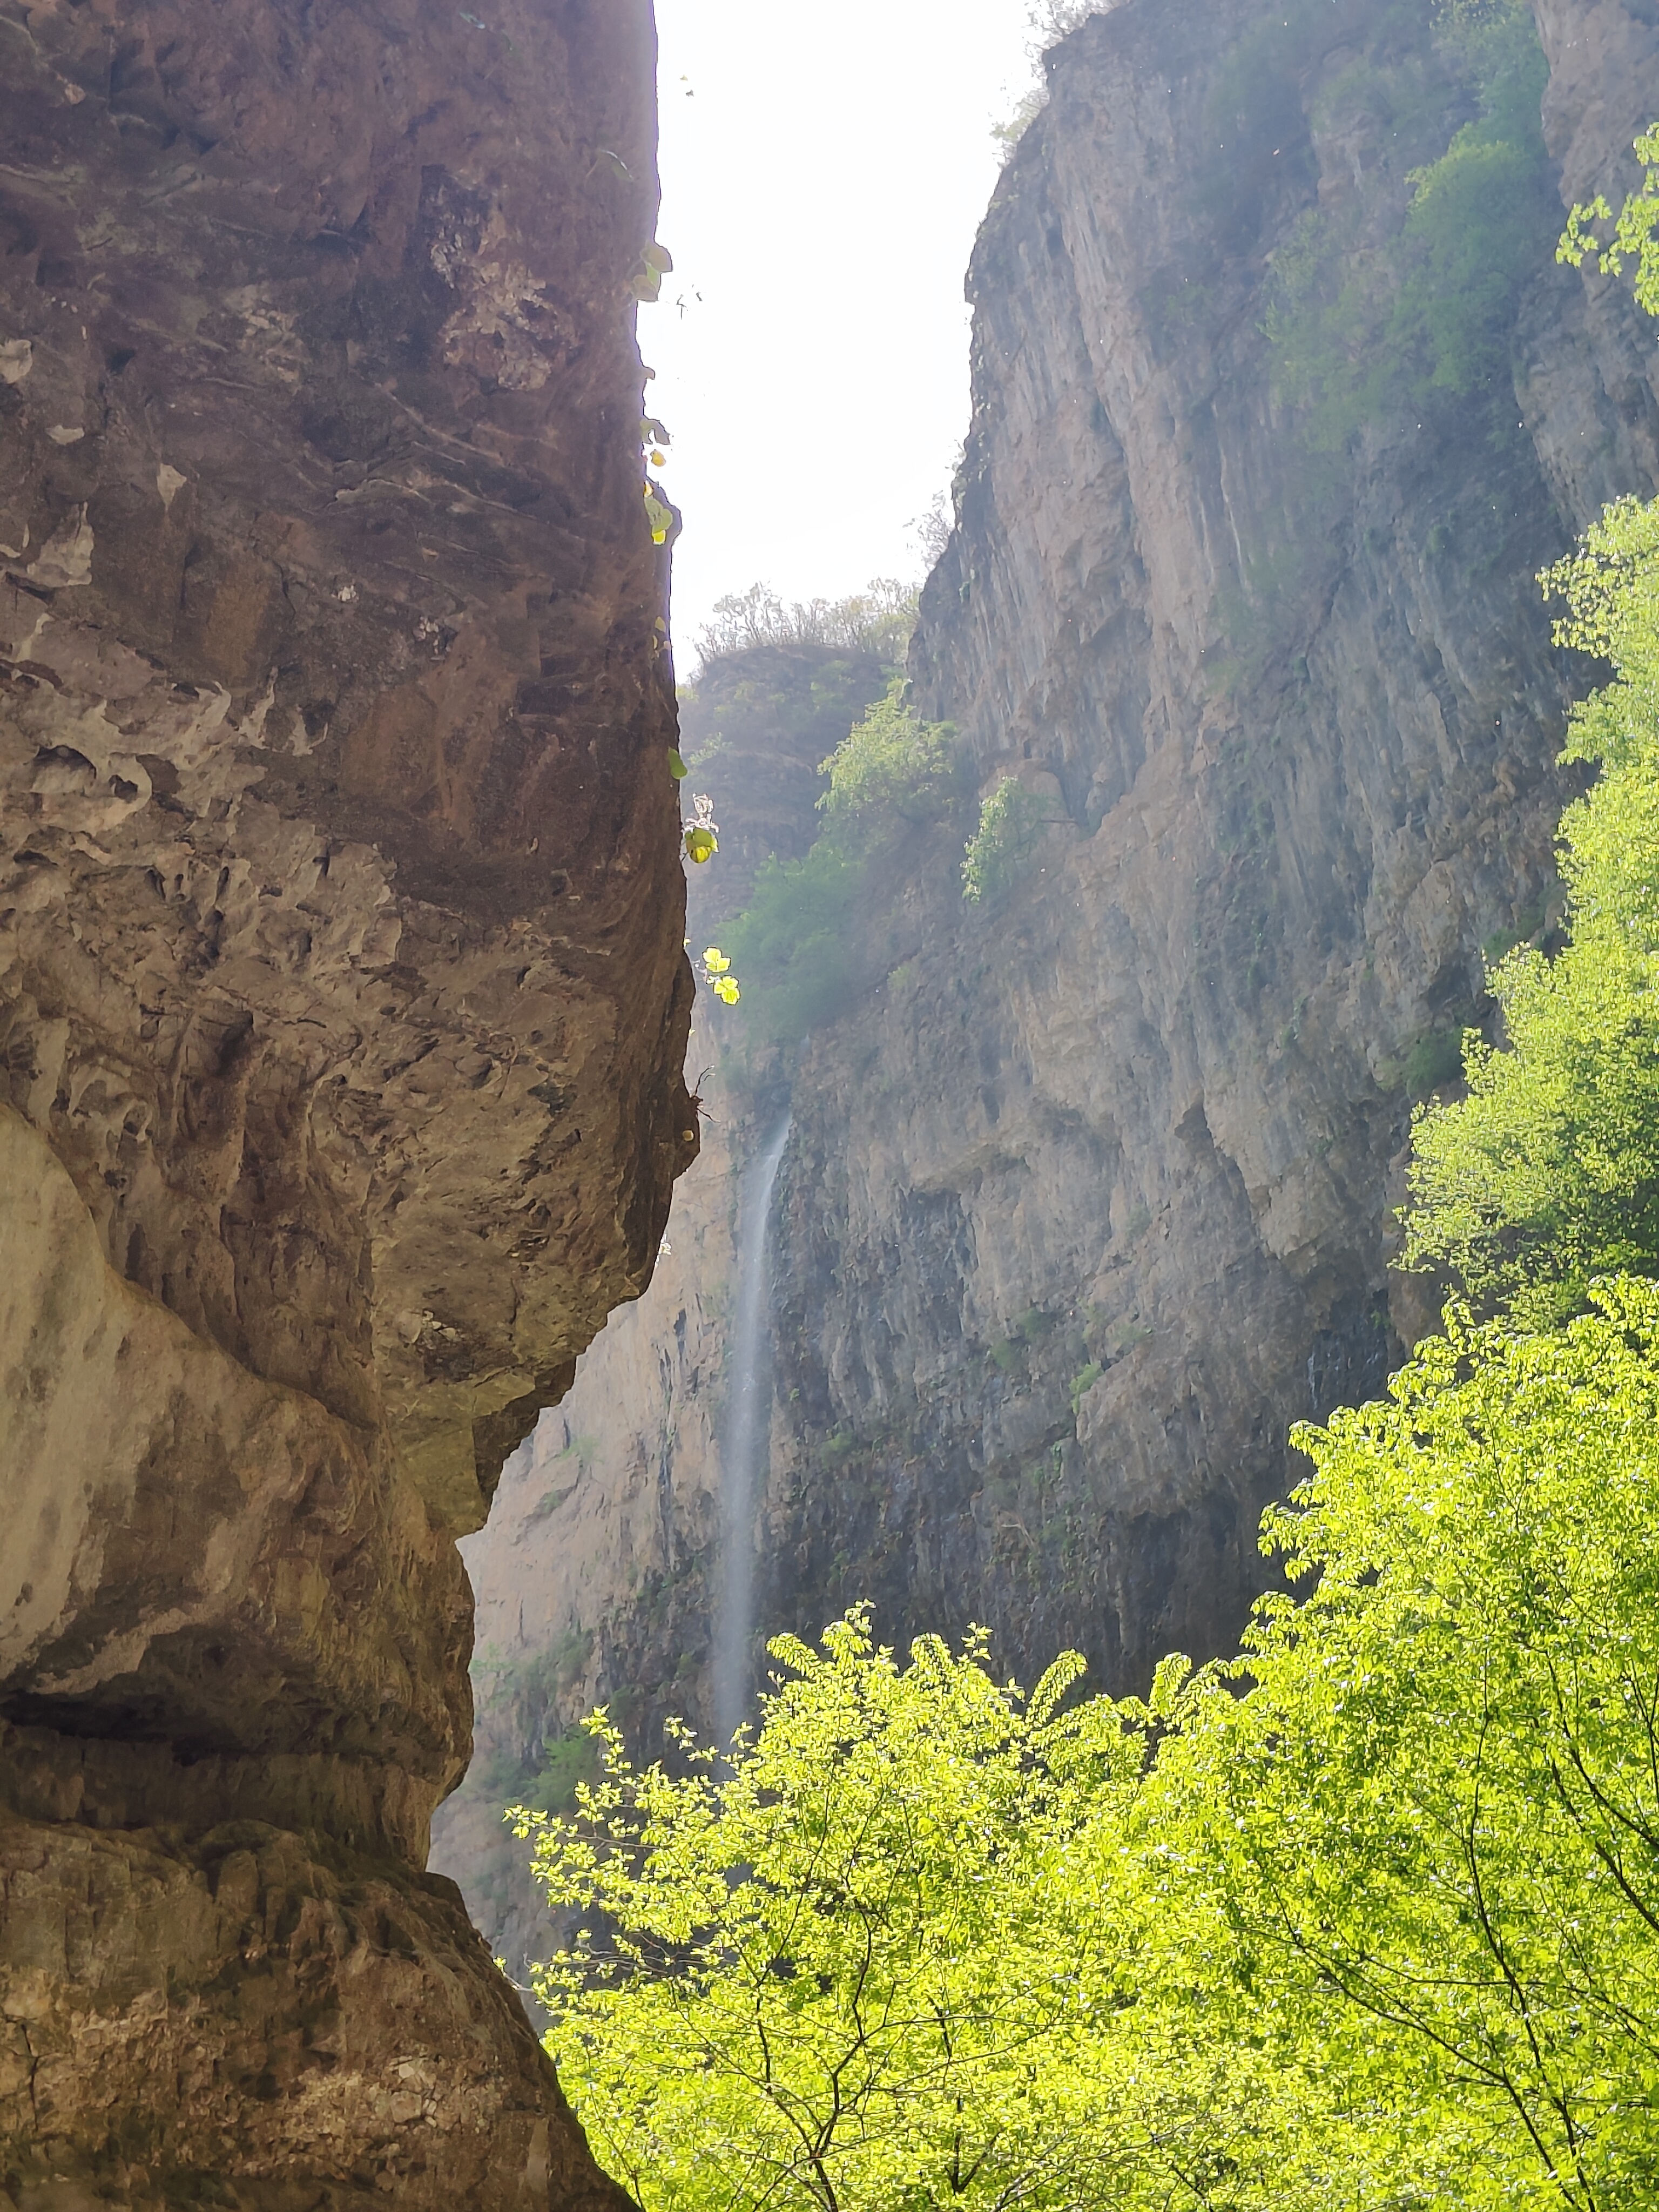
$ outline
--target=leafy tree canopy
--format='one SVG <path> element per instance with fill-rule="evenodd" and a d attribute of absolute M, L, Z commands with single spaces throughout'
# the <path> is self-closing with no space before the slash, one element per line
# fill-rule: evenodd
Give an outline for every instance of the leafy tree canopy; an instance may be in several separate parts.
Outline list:
<path fill-rule="evenodd" d="M 1573 711 L 1568 757 L 1603 763 L 1597 784 L 1563 817 L 1560 868 L 1566 888 L 1570 941 L 1554 959 L 1529 946 L 1515 951 L 1492 971 L 1492 988 L 1502 1008 L 1509 1049 L 1493 1051 L 1472 1031 L 1465 1040 L 1466 1099 L 1421 1108 L 1415 1126 L 1406 1263 L 1449 1267 L 1474 1298 L 1507 1304 L 1519 1320 L 1540 1326 L 1582 1304 L 1589 1279 L 1611 1268 L 1659 1273 L 1659 506 L 1622 501 L 1590 531 L 1579 554 L 1547 572 L 1546 588 L 1566 603 L 1557 641 L 1612 661 L 1615 678 Z"/>
<path fill-rule="evenodd" d="M 583 1916 L 583 1931 L 538 1979 L 562 2077 L 600 2153 L 653 2212 L 769 2206 L 817 2212 L 1114 2206 L 1122 2212 L 1497 2212 L 1499 2207 L 1643 2212 L 1659 2198 L 1659 1289 L 1632 1282 L 1597 1291 L 1594 1312 L 1539 1338 L 1456 1316 L 1377 1405 L 1297 1432 L 1315 1472 L 1265 1532 L 1306 1593 L 1263 1601 L 1238 1660 L 1200 1672 L 1166 1661 L 1149 1699 L 1066 1701 L 1080 1662 L 1060 1661 L 1027 1704 L 991 1678 L 982 1638 L 957 1654 L 923 1638 L 900 1667 L 854 1612 L 812 1650 L 786 1638 L 759 1727 L 722 1761 L 680 1736 L 684 1776 L 633 1768 L 603 1714 L 590 1721 L 605 1768 L 568 1818 L 521 1813 L 553 1905 Z"/>

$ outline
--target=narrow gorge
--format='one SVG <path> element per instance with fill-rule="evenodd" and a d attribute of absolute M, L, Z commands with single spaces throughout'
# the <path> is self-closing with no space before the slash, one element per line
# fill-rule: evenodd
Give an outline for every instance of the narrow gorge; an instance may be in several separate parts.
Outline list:
<path fill-rule="evenodd" d="M 2 0 L 0 9 L 0 2212 L 623 2211 L 647 2192 L 538 2039 L 531 1977 L 559 1935 L 505 1812 L 568 1809 L 599 1756 L 582 1719 L 603 1705 L 632 1756 L 685 1763 L 673 1719 L 729 1745 L 767 1680 L 766 1644 L 866 1606 L 883 1644 L 981 1630 L 999 1680 L 1080 1651 L 1091 1688 L 1142 1694 L 1164 1655 L 1227 1653 L 1268 1578 L 1260 1517 L 1298 1479 L 1291 1425 L 1374 1398 L 1439 1314 L 1441 1281 L 1396 1267 L 1414 1109 L 1459 1085 L 1465 1033 L 1501 1036 L 1490 963 L 1565 941 L 1556 825 L 1589 773 L 1561 744 L 1596 665 L 1557 645 L 1538 580 L 1612 500 L 1659 492 L 1659 352 L 1626 283 L 1555 255 L 1567 209 L 1637 181 L 1632 141 L 1659 115 L 1658 0 L 1052 0 L 1043 94 L 1011 143 L 970 264 L 972 418 L 927 579 L 793 615 L 757 592 L 702 641 L 670 639 L 674 540 L 635 311 L 663 289 L 652 0 Z M 811 528 L 811 453 L 790 452 L 779 528 Z M 804 2006 L 825 1982 L 773 1950 L 757 1979 Z M 1020 1805 L 1028 1724 L 988 1681 Z M 702 947 L 726 947 L 742 987 L 734 1004 L 700 987 Z M 719 850 L 697 866 L 683 808 L 706 799 Z M 1089 2028 L 1129 2010 L 1109 1960 Z M 627 2083 L 663 2147 L 649 2065 Z"/>
<path fill-rule="evenodd" d="M 1491 1019 L 1485 960 L 1518 939 L 1553 941 L 1555 821 L 1577 773 L 1557 768 L 1565 705 L 1583 675 L 1553 647 L 1535 576 L 1613 496 L 1659 486 L 1653 339 L 1620 286 L 1553 259 L 1565 206 L 1632 180 L 1632 140 L 1659 107 L 1659 32 L 1644 5 L 1540 3 L 1526 85 L 1486 94 L 1448 62 L 1427 9 L 1121 0 L 1049 52 L 1048 100 L 1007 162 L 972 262 L 974 408 L 947 544 L 927 582 L 907 665 L 914 707 L 951 726 L 968 793 L 935 822 L 897 824 L 843 910 L 802 921 L 793 1013 L 743 969 L 744 1001 L 700 1012 L 688 1065 L 709 1118 L 651 1288 L 586 1354 L 573 1389 L 507 1467 L 490 1526 L 465 1547 L 478 1598 L 478 1759 L 438 1819 L 435 1849 L 516 1979 L 553 1940 L 502 1806 L 563 1804 L 592 1755 L 579 1718 L 602 1701 L 642 1756 L 659 1756 L 665 1717 L 715 1726 L 722 1474 L 744 1184 L 787 1110 L 769 1257 L 772 1395 L 749 1680 L 763 1678 L 762 1640 L 870 1601 L 884 1641 L 987 1624 L 997 1667 L 1028 1682 L 1066 1645 L 1086 1654 L 1097 1686 L 1141 1689 L 1163 1652 L 1227 1650 L 1264 1578 L 1257 1516 L 1294 1480 L 1289 1425 L 1372 1395 L 1437 1313 L 1437 1285 L 1391 1271 L 1413 1103 L 1455 1076 L 1462 1027 Z M 684 748 L 721 825 L 720 854 L 692 883 L 690 945 L 726 944 L 767 854 L 797 863 L 822 830 L 820 763 L 885 688 L 880 640 L 766 641 L 714 655 L 683 702 Z M 1421 176 L 1507 97 L 1514 158 L 1499 234 L 1477 240 L 1510 273 L 1441 343 L 1439 383 L 1399 368 L 1401 304 L 1342 292 L 1401 236 Z M 1034 849 L 996 898 L 964 902 L 960 863 L 980 799 L 1012 775 L 1032 798 Z"/>

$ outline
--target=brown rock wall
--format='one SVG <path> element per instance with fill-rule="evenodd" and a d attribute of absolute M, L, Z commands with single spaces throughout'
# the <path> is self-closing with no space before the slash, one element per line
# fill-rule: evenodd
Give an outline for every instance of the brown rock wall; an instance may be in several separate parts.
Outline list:
<path fill-rule="evenodd" d="M 615 1304 L 642 1290 L 696 1126 L 679 1077 L 689 1017 L 662 571 L 640 504 L 641 371 L 629 281 L 655 223 L 653 39 L 648 0 L 508 0 L 474 15 L 425 0 L 0 0 L 0 1103 L 4 1547 L 0 1678 L 11 1779 L 0 2014 L 35 2084 L 0 2106 L 0 2180 L 27 2193 L 57 2172 L 144 2202 L 195 2188 L 391 2191 L 393 2201 L 561 2202 L 602 2191 L 505 1991 L 419 1866 L 432 1808 L 465 1763 L 471 1605 L 452 1540 L 482 1521 L 500 1464 Z M 198 1917 L 224 1822 L 262 1823 L 258 1908 L 272 1929 L 311 1912 L 308 1867 L 356 1852 L 389 1903 L 356 1906 L 277 1975 L 351 1986 L 357 2087 L 284 1996 L 241 2005 L 252 1954 Z M 438 2101 L 400 2137 L 394 2060 L 405 2027 Z M 87 1899 L 40 1988 L 28 1963 L 57 1895 Z M 359 1965 L 380 1954 L 407 1960 L 415 2009 Z M 126 1931 L 122 1884 L 159 1900 L 142 1940 Z M 397 1908 L 412 1933 L 381 1941 L 368 1924 Z"/>
<path fill-rule="evenodd" d="M 216 2202 L 261 2212 L 389 2202 L 436 2211 L 458 2201 L 612 2212 L 628 2201 L 592 2166 L 545 2057 L 449 1882 L 332 1852 L 255 1822 L 228 1823 L 183 1845 L 175 1833 L 134 1828 L 111 1834 L 9 1818 L 0 1828 L 1 1954 L 8 1995 L 0 2031 L 0 2118 L 7 2130 L 9 2199 L 24 2209 L 112 2203 L 155 2209 L 194 2201 L 210 2178 Z M 61 2146 L 98 2130 L 97 2195 L 75 2190 Z"/>

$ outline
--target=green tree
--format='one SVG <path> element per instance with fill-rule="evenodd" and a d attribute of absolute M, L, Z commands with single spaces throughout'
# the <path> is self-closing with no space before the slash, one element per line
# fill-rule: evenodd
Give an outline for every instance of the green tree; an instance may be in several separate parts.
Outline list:
<path fill-rule="evenodd" d="M 857 823 L 866 830 L 887 817 L 917 827 L 937 818 L 952 794 L 955 781 L 951 724 L 925 722 L 904 703 L 908 685 L 902 675 L 895 675 L 884 698 L 872 705 L 832 753 L 819 764 L 819 773 L 829 777 L 829 787 L 817 803 L 836 825 Z"/>
<path fill-rule="evenodd" d="M 1592 253 L 1603 274 L 1623 275 L 1627 262 L 1635 261 L 1632 286 L 1638 303 L 1650 314 L 1659 314 L 1659 125 L 1657 122 L 1634 142 L 1634 152 L 1644 165 L 1643 182 L 1636 191 L 1627 194 L 1616 222 L 1607 201 L 1600 194 L 1592 203 L 1575 206 L 1558 247 L 1558 259 L 1577 268 Z M 1613 225 L 1611 234 L 1599 238 L 1593 226 Z"/>
<path fill-rule="evenodd" d="M 1043 829 L 1063 819 L 1041 793 L 1028 789 L 1012 775 L 1002 777 L 994 790 L 982 799 L 977 829 L 966 844 L 961 872 L 963 896 L 971 902 L 996 898 L 1013 886 L 1036 854 Z"/>
<path fill-rule="evenodd" d="M 616 1731 L 594 1717 L 605 1771 L 571 1819 L 523 1814 L 551 1902 L 590 1916 L 571 1948 L 537 1978 L 538 1993 L 555 2016 L 548 2043 L 596 2145 L 648 2208 L 775 2205 L 840 2211 L 1096 2202 L 1120 2148 L 1102 2137 L 1057 2050 L 1089 2008 L 1083 1961 L 1103 1944 L 1086 1873 L 1066 1862 L 1106 1773 L 1134 1756 L 1109 1710 L 1057 1711 L 1082 1662 L 1060 1660 L 1026 1704 L 990 1679 L 981 1637 L 955 1656 L 935 1638 L 918 1641 L 905 1668 L 872 1644 L 865 1613 L 827 1630 L 821 1653 L 784 1638 L 769 1648 L 790 1672 L 763 1701 L 760 1729 L 721 1759 L 680 1738 L 687 1777 L 631 1767 Z"/>
<path fill-rule="evenodd" d="M 1567 603 L 1557 641 L 1612 661 L 1616 676 L 1573 711 L 1567 757 L 1601 762 L 1600 780 L 1562 818 L 1561 871 L 1567 893 L 1568 944 L 1553 960 L 1530 946 L 1513 951 L 1492 971 L 1492 988 L 1502 1010 L 1509 1048 L 1495 1051 L 1471 1032 L 1465 1040 L 1466 1099 L 1425 1106 L 1416 1117 L 1405 1263 L 1449 1267 L 1477 1301 L 1505 1304 L 1523 1323 L 1542 1326 L 1582 1305 L 1589 1280 L 1612 1268 L 1659 1273 L 1659 503 L 1617 502 L 1587 535 L 1581 553 L 1547 573 L 1545 586 Z"/>
<path fill-rule="evenodd" d="M 1645 2212 L 1659 2197 L 1659 1286 L 1632 1280 L 1597 1286 L 1593 1312 L 1540 1336 L 1459 1316 L 1394 1381 L 1389 1400 L 1296 1432 L 1314 1473 L 1263 1527 L 1293 1586 L 1260 1604 L 1238 1659 L 1200 1672 L 1166 1660 L 1147 1699 L 1065 1701 L 1079 1662 L 1060 1662 L 1027 1705 L 991 1679 L 981 1638 L 957 1656 L 925 1638 L 900 1668 L 855 1612 L 812 1650 L 787 1638 L 772 1648 L 787 1670 L 726 1761 L 679 1737 L 687 1774 L 635 1771 L 602 1714 L 590 1723 L 605 1767 L 567 1817 L 520 1814 L 552 1903 L 586 1925 L 537 1984 L 555 2019 L 548 2045 L 600 2153 L 653 2212 L 802 2207 L 804 2212 L 944 2212 L 946 2207 L 1213 2212 Z"/>
<path fill-rule="evenodd" d="M 1644 1282 L 1599 1286 L 1593 1311 L 1561 1330 L 1530 1338 L 1459 1317 L 1395 1380 L 1389 1401 L 1295 1432 L 1316 1472 L 1264 1528 L 1309 1595 L 1264 1600 L 1237 1662 L 1199 1678 L 1150 1783 L 1152 1828 L 1180 1848 L 1227 1902 L 1237 1978 L 1276 1990 L 1301 2045 L 1321 2039 L 1340 2100 L 1310 2121 L 1311 2135 L 1346 2138 L 1350 2179 L 1370 2171 L 1379 2192 L 1345 2200 L 1377 2204 L 1569 2205 L 1582 2212 L 1636 2212 L 1659 2201 L 1659 1290 Z"/>

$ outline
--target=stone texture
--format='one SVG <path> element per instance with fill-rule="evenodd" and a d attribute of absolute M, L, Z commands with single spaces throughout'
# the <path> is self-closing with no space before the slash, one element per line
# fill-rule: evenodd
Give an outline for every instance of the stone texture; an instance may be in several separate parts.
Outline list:
<path fill-rule="evenodd" d="M 0 2012 L 21 2068 L 0 2081 L 0 2183 L 167 2202 L 207 2187 L 311 2204 L 372 2185 L 398 2202 L 557 2203 L 605 2194 L 507 1993 L 422 1863 L 430 1813 L 467 1759 L 470 1606 L 453 1538 L 482 1522 L 499 1467 L 615 1304 L 642 1290 L 696 1126 L 680 1076 L 689 1015 L 663 573 L 642 515 L 632 276 L 655 222 L 653 40 L 648 0 L 504 0 L 483 20 L 428 0 L 0 0 L 0 1236 L 5 1546 L 0 1577 L 0 1717 L 11 1726 Z M 246 1911 L 212 1919 L 225 1823 L 257 1826 Z M 396 2089 L 401 1974 L 419 2089 Z M 131 1891 L 155 1941 L 125 1926 Z"/>
<path fill-rule="evenodd" d="M 202 2200 L 272 2212 L 350 2204 L 568 2206 L 575 2212 L 614 2212 L 629 2201 L 597 2172 L 516 1999 L 495 1972 L 451 1883 L 354 1856 L 253 1821 L 225 1823 L 182 1844 L 176 1832 L 125 1828 L 116 1832 L 11 1818 L 0 1824 L 0 1954 L 8 1993 L 0 2029 L 0 2108 L 27 2114 L 7 2143 L 6 2199 L 27 2212 L 112 2203 L 156 2209 Z M 78 2167 L 64 2148 L 97 2132 L 100 2156 Z"/>
<path fill-rule="evenodd" d="M 989 1624 L 999 1664 L 1028 1679 L 1066 1644 L 1083 1649 L 1099 1683 L 1141 1688 L 1162 1651 L 1224 1649 L 1267 1571 L 1255 1546 L 1260 1509 L 1295 1479 L 1289 1425 L 1370 1393 L 1437 1312 L 1432 1285 L 1388 1273 L 1408 1124 L 1411 1050 L 1483 1014 L 1484 941 L 1551 915 L 1553 822 L 1571 783 L 1554 766 L 1566 698 L 1586 677 L 1553 653 L 1534 577 L 1610 495 L 1659 484 L 1653 341 L 1614 285 L 1555 267 L 1544 243 L 1514 331 L 1515 412 L 1480 403 L 1372 426 L 1340 459 L 1310 453 L 1274 390 L 1263 325 L 1273 253 L 1311 208 L 1355 209 L 1360 245 L 1401 219 L 1415 154 L 1341 88 L 1406 18 L 1352 3 L 1320 9 L 1265 134 L 1218 154 L 1214 118 L 1238 58 L 1279 21 L 1259 0 L 1121 0 L 1054 52 L 1049 102 L 1006 167 L 973 258 L 974 404 L 951 542 L 926 587 L 910 670 L 923 711 L 955 720 L 984 791 L 1017 774 L 1054 817 L 1024 879 L 992 911 L 962 904 L 960 821 L 891 854 L 853 948 L 870 987 L 793 1062 L 731 1060 L 705 1087 L 724 1152 L 685 1187 L 672 1235 L 690 1268 L 728 1268 L 738 1180 L 790 1094 L 794 1118 L 774 1231 L 775 1386 L 759 1626 L 811 1632 L 851 1600 L 872 1597 L 884 1637 Z M 707 1722 L 710 1534 L 726 1275 L 702 1273 L 615 1320 L 472 1554 L 483 1620 L 482 1740 L 525 1765 L 595 1696 L 621 1703 L 649 1755 L 667 1710 Z M 1562 200 L 1635 181 L 1628 139 L 1659 107 L 1659 67 L 1648 3 L 1539 1 L 1549 76 L 1544 126 Z M 446 1816 L 438 1859 L 465 1881 L 486 1831 L 483 1776 Z M 483 1924 L 532 1945 L 547 1933 L 501 1859 Z M 725 828 L 744 802 L 714 760 L 707 779 Z M 592 1439 L 579 1469 L 552 1469 L 564 1431 Z M 538 1678 L 548 1633 L 580 1663 Z M 581 1540 L 627 1512 L 628 1540 Z"/>

